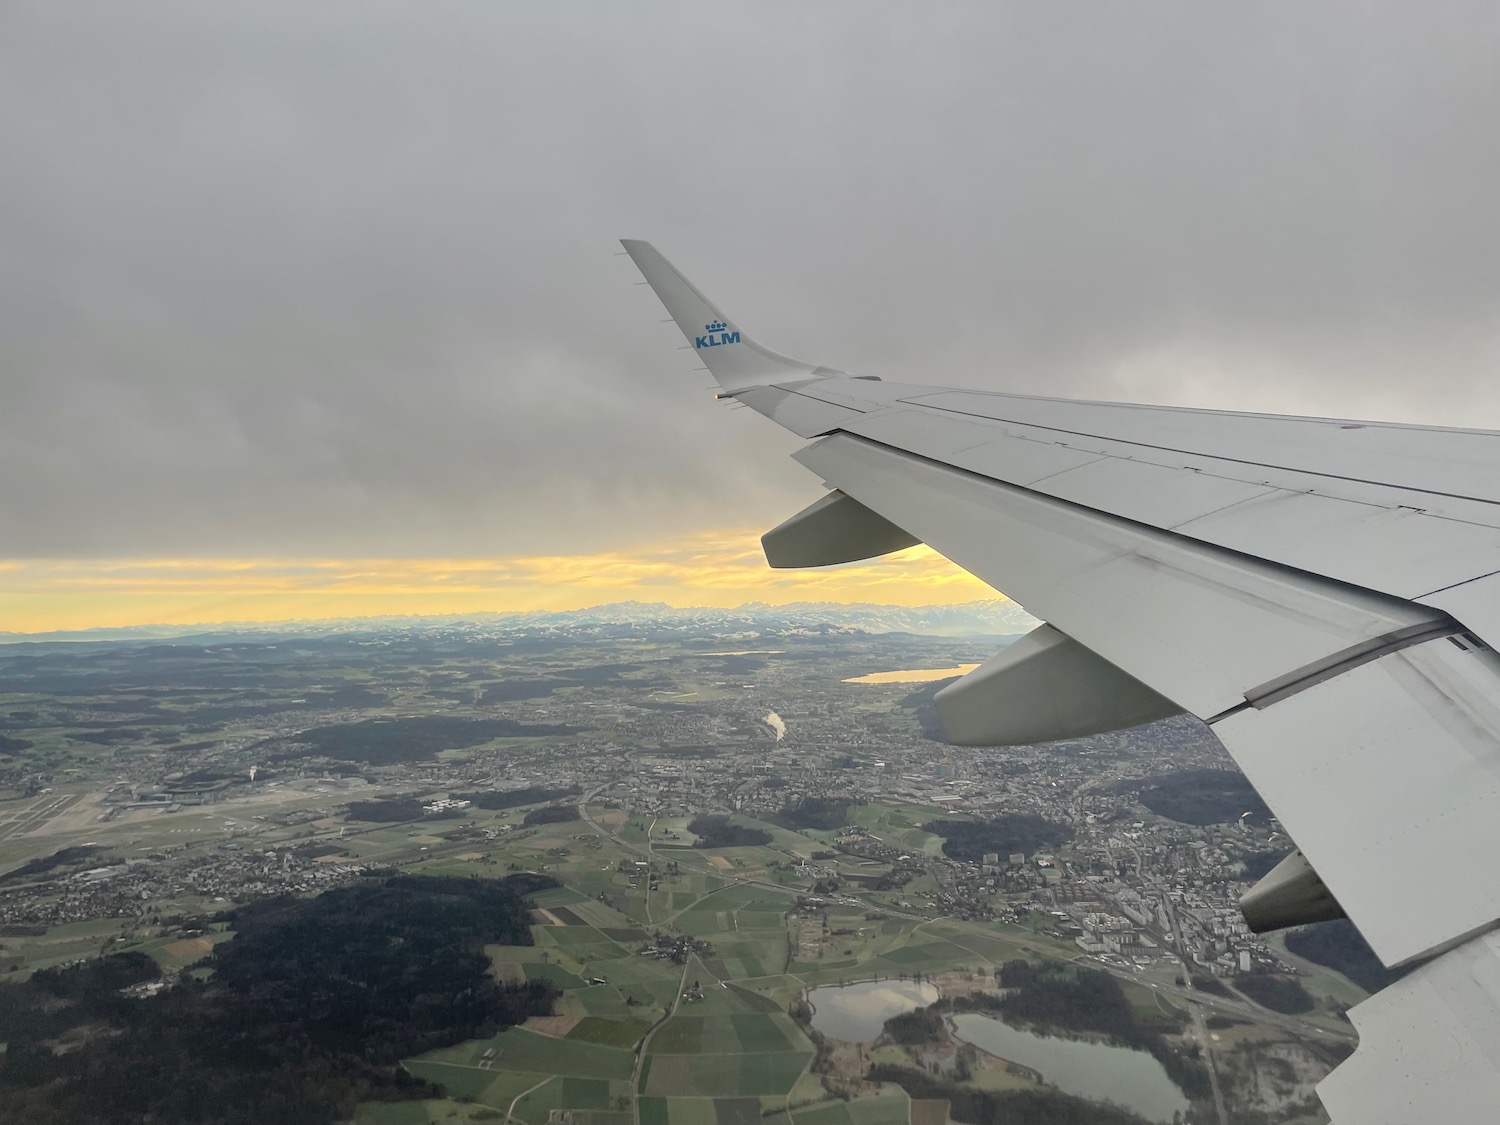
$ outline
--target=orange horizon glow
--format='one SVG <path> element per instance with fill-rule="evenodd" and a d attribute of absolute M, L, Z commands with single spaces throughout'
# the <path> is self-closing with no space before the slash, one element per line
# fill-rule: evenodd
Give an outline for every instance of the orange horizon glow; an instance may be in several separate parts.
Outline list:
<path fill-rule="evenodd" d="M 730 529 L 693 534 L 631 550 L 572 555 L 434 559 L 358 558 L 118 559 L 0 560 L 0 632 L 28 633 L 110 627 L 288 621 L 388 616 L 572 610 L 619 601 L 664 602 L 676 608 L 695 606 L 727 608 L 754 601 L 778 604 L 801 601 L 866 602 L 906 606 L 954 603 L 1001 597 L 994 590 L 923 545 L 867 562 L 807 571 L 771 570 L 761 553 L 757 531 Z"/>

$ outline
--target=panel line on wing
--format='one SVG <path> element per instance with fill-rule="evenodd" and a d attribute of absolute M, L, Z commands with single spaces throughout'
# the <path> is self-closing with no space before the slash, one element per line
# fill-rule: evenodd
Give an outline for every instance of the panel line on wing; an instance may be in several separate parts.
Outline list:
<path fill-rule="evenodd" d="M 1477 575 L 1459 582 L 1450 584 L 1417 596 L 1414 600 L 1429 597 L 1498 575 L 1500 575 L 1500 569 L 1483 574 Z"/>
<path fill-rule="evenodd" d="M 1110 454 L 1100 453 L 1091 460 L 1075 465 L 1064 467 L 1030 481 L 1025 487 L 1032 488 L 1042 483 L 1067 473 L 1111 459 Z M 961 453 L 967 450 L 955 450 L 954 453 Z M 1034 440 L 1022 438 L 1019 440 Z"/>
<path fill-rule="evenodd" d="M 1201 457 L 1254 468 L 1297 472 L 1312 476 L 1383 488 L 1394 488 L 1413 493 L 1496 506 L 1500 506 L 1500 501 L 1485 497 L 1421 487 L 1414 485 L 1332 473 L 1325 470 L 1302 468 L 1296 466 L 1231 457 L 1225 455 L 1156 444 L 1139 440 L 1064 428 L 1042 423 L 978 413 L 922 400 L 924 395 L 900 400 L 906 404 L 946 413 L 1050 431 L 1075 437 L 1112 442 L 1184 456 Z"/>

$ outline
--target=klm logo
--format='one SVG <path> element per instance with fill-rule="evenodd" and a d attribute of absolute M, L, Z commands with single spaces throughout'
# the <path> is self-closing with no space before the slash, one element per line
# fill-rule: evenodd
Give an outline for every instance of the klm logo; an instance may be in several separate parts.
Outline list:
<path fill-rule="evenodd" d="M 705 335 L 696 336 L 694 340 L 695 348 L 700 349 L 740 343 L 740 333 L 736 331 L 727 331 L 727 323 L 720 321 L 715 321 L 705 325 Z"/>

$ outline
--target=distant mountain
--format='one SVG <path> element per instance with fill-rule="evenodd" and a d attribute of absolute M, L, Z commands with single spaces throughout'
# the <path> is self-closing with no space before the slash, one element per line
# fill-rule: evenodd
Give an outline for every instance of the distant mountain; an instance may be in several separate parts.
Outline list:
<path fill-rule="evenodd" d="M 0 632 L 0 643 L 187 641 L 209 643 L 286 636 L 315 637 L 348 634 L 462 634 L 478 636 L 580 636 L 648 631 L 689 632 L 728 639 L 749 639 L 761 634 L 902 633 L 936 636 L 1008 635 L 1027 632 L 1039 622 L 1014 603 L 997 599 L 958 604 L 911 607 L 856 603 L 810 602 L 771 605 L 756 601 L 732 608 L 677 608 L 661 603 L 622 602 L 563 612 L 492 613 L 439 616 L 398 616 L 267 623 L 237 622 L 173 626 L 162 625 L 24 634 Z"/>
<path fill-rule="evenodd" d="M 807 602 L 773 605 L 755 601 L 732 608 L 674 608 L 661 603 L 624 602 L 552 614 L 525 615 L 525 624 L 532 628 L 558 628 L 610 624 L 697 627 L 716 632 L 731 629 L 757 630 L 769 628 L 779 632 L 800 629 L 823 631 L 830 629 L 877 633 L 897 632 L 945 636 L 1017 634 L 1031 630 L 1038 622 L 1013 602 L 996 599 L 951 605 L 911 607 L 859 603 Z"/>

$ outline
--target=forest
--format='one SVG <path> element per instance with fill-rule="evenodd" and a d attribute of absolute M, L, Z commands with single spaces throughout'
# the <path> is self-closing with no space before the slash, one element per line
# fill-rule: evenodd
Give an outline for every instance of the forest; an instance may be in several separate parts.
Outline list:
<path fill-rule="evenodd" d="M 122 954 L 64 969 L 36 973 L 27 983 L 0 987 L 0 1029 L 9 1047 L 0 1058 L 0 1119 L 47 1125 L 127 1125 L 328 1123 L 350 1119 L 358 1102 L 435 1096 L 435 1089 L 395 1065 L 405 1057 L 472 1038 L 489 1036 L 534 1014 L 550 1014 L 557 991 L 544 981 L 502 987 L 489 973 L 486 943 L 531 944 L 525 895 L 556 883 L 544 875 L 498 881 L 414 875 L 340 888 L 309 899 L 264 899 L 227 915 L 236 935 L 206 959 L 214 974 L 204 982 L 191 976 L 153 996 L 130 999 L 119 988 L 156 976 L 155 962 L 139 954 Z M 83 1045 L 65 1054 L 54 1054 L 50 1044 L 69 1031 Z"/>
<path fill-rule="evenodd" d="M 935 820 L 922 826 L 923 831 L 944 837 L 943 852 L 947 857 L 979 863 L 986 853 L 996 853 L 1003 859 L 1011 853 L 1030 853 L 1056 847 L 1072 839 L 1074 832 L 1068 827 L 1031 813 L 1011 813 L 987 820 L 960 821 L 956 820 Z"/>
<path fill-rule="evenodd" d="M 555 787 L 540 787 L 534 786 L 512 790 L 490 791 L 450 794 L 455 798 L 467 800 L 477 808 L 488 810 L 499 810 L 554 801 L 581 794 L 582 790 L 578 786 Z"/>
<path fill-rule="evenodd" d="M 1240 992 L 1265 1008 L 1285 1014 L 1298 1014 L 1312 1010 L 1315 1005 L 1314 999 L 1297 979 L 1284 975 L 1265 972 L 1238 975 L 1234 980 L 1234 985 Z"/>
<path fill-rule="evenodd" d="M 775 824 L 795 831 L 805 829 L 833 831 L 844 827 L 848 822 L 849 800 L 820 797 L 806 797 L 769 818 Z"/>
<path fill-rule="evenodd" d="M 95 845 L 85 844 L 66 847 L 50 854 L 30 860 L 0 877 L 0 884 L 24 882 L 37 876 L 51 872 L 60 867 L 81 865 L 102 849 Z"/>
<path fill-rule="evenodd" d="M 996 1016 L 1016 1026 L 1032 1026 L 1045 1033 L 1097 1033 L 1122 1046 L 1147 1052 L 1159 1061 L 1170 1078 L 1191 1100 L 1211 1095 L 1209 1074 L 1198 1060 L 1198 1047 L 1174 1048 L 1163 1035 L 1182 1031 L 1187 1016 L 1153 1010 L 1138 1014 L 1115 977 L 1106 972 L 1049 962 L 1039 964 L 1015 959 L 997 969 L 998 983 L 1006 991 L 1001 995 L 979 993 L 942 999 L 931 1005 L 890 1018 L 884 1023 L 884 1031 L 894 1042 L 908 1047 L 937 1042 L 945 1036 L 945 1013 L 971 1012 Z M 1011 1121 L 1009 1113 L 1022 1113 L 1022 1109 L 976 1102 L 972 1112 L 990 1114 L 983 1117 L 962 1117 L 954 1110 L 955 1121 Z M 1075 1118 L 1017 1116 L 1016 1120 L 1061 1121 Z M 906 1085 L 899 1076 L 882 1079 Z M 909 1089 L 912 1097 L 927 1097 Z M 1096 1120 L 1088 1115 L 1077 1120 Z"/>
<path fill-rule="evenodd" d="M 576 805 L 550 805 L 528 811 L 522 821 L 523 826 L 529 826 L 576 821 L 580 819 L 580 814 Z"/>
<path fill-rule="evenodd" d="M 1001 1011 L 1015 1021 L 1070 1031 L 1098 1031 L 1134 1046 L 1142 1046 L 1147 1038 L 1162 1031 L 1176 1031 L 1182 1026 L 1183 1016 L 1154 1015 L 1148 1023 L 1143 1023 L 1114 975 L 1102 970 L 1079 968 L 1048 962 L 1038 964 L 1023 960 L 1011 960 L 999 968 L 999 983 L 1008 992 L 994 1001 Z M 985 1004 L 992 998 L 985 996 L 980 1001 Z"/>
<path fill-rule="evenodd" d="M 1191 978 L 1191 985 L 1193 989 L 1228 999 L 1234 999 L 1234 993 L 1216 977 L 1204 974 L 1193 974 Z"/>
<path fill-rule="evenodd" d="M 941 1037 L 945 1030 L 942 1007 L 931 1005 L 888 1018 L 883 1025 L 885 1034 L 895 1043 L 905 1046 L 917 1046 L 933 1042 Z"/>
<path fill-rule="evenodd" d="M 1287 856 L 1288 852 L 1284 850 L 1266 850 L 1246 854 L 1241 859 L 1245 869 L 1244 878 L 1257 881 L 1262 878 Z"/>
<path fill-rule="evenodd" d="M 1123 783 L 1115 788 L 1119 791 L 1135 791 L 1141 803 L 1157 814 L 1182 823 L 1204 825 L 1223 823 L 1238 819 L 1247 811 L 1253 824 L 1267 824 L 1271 818 L 1270 810 L 1242 773 L 1232 770 L 1210 769 L 1191 769 Z"/>
<path fill-rule="evenodd" d="M 431 759 L 442 750 L 471 747 L 497 738 L 517 737 L 561 736 L 576 733 L 572 727 L 559 724 L 526 724 L 503 718 L 469 719 L 438 715 L 390 719 L 373 719 L 352 723 L 312 728 L 297 735 L 296 742 L 310 744 L 311 750 L 285 754 L 281 757 L 300 757 L 312 754 L 342 760 L 384 765 Z"/>
<path fill-rule="evenodd" d="M 1286 947 L 1291 953 L 1335 970 L 1369 992 L 1376 992 L 1400 979 L 1412 970 L 1413 965 L 1392 970 L 1386 969 L 1350 919 L 1340 919 L 1288 931 L 1285 936 Z"/>
<path fill-rule="evenodd" d="M 130 1014 L 134 1002 L 122 997 L 120 990 L 132 985 L 157 979 L 161 972 L 152 957 L 136 952 L 129 952 L 70 966 L 38 970 L 23 982 L 0 984 L 0 1040 L 9 1046 L 0 1060 L 0 1084 L 16 1068 L 29 1068 L 27 1045 L 54 1039 L 82 1023 L 94 1020 L 111 1023 Z M 0 1092 L 0 1109 L 6 1103 Z"/>
<path fill-rule="evenodd" d="M 1211 1089 L 1206 1069 L 1198 1061 L 1198 1048 L 1175 1049 L 1165 1041 L 1162 1033 L 1180 1031 L 1186 1017 L 1137 1013 L 1116 978 L 1103 970 L 1065 968 L 1061 965 L 1014 960 L 1001 966 L 999 984 L 1010 991 L 998 999 L 981 995 L 975 999 L 978 1011 L 991 1004 L 1010 1022 L 1075 1032 L 1098 1032 L 1123 1045 L 1149 1052 L 1190 1099 L 1209 1096 Z"/>
<path fill-rule="evenodd" d="M 486 705 L 547 697 L 558 689 L 570 685 L 556 680 L 530 679 L 514 679 L 488 683 L 484 686 L 481 702 Z M 454 693 L 461 697 L 466 688 Z"/>
<path fill-rule="evenodd" d="M 772 836 L 762 829 L 733 824 L 726 815 L 699 816 L 689 823 L 688 830 L 699 838 L 694 846 L 700 848 L 718 848 L 760 846 L 769 845 L 772 841 Z"/>

